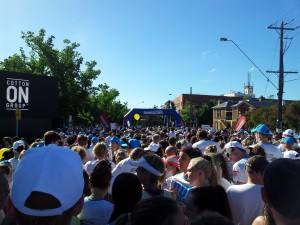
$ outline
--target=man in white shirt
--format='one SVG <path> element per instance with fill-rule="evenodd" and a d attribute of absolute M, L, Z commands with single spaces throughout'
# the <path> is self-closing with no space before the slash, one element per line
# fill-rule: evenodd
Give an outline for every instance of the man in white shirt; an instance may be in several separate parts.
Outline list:
<path fill-rule="evenodd" d="M 256 128 L 251 130 L 252 133 L 255 133 L 255 136 L 257 143 L 256 145 L 258 145 L 262 147 L 265 151 L 267 160 L 270 162 L 274 161 L 276 159 L 281 158 L 283 157 L 281 152 L 277 147 L 270 143 L 269 143 L 268 139 L 270 135 L 270 132 L 268 127 L 264 124 L 259 124 Z M 253 148 L 255 146 L 254 144 Z"/>
<path fill-rule="evenodd" d="M 246 165 L 246 169 L 248 176 L 248 180 L 246 184 L 230 186 L 226 191 L 231 209 L 234 224 L 251 225 L 254 219 L 259 216 L 263 214 L 263 208 L 264 204 L 261 198 L 261 189 L 263 182 L 263 173 L 266 167 L 269 163 L 264 156 L 253 156 L 247 160 Z"/>
<path fill-rule="evenodd" d="M 203 130 L 201 130 L 197 132 L 197 136 L 199 140 L 199 141 L 193 144 L 192 147 L 194 148 L 198 148 L 202 153 L 203 155 L 204 153 L 204 151 L 207 146 L 216 145 L 218 152 L 221 152 L 221 148 L 218 143 L 210 140 L 208 140 L 207 135 L 207 131 Z"/>
<path fill-rule="evenodd" d="M 231 161 L 235 162 L 232 167 L 233 173 L 233 180 L 235 184 L 244 184 L 247 182 L 248 176 L 245 169 L 245 164 L 249 157 L 249 150 L 243 147 L 241 143 L 237 141 L 230 141 L 232 142 L 228 142 L 225 146 L 226 151 Z"/>

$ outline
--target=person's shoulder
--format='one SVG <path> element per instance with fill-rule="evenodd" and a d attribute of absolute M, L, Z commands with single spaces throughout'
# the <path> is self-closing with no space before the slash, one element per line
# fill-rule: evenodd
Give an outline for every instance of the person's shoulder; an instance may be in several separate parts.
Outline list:
<path fill-rule="evenodd" d="M 241 159 L 233 164 L 235 165 L 233 166 L 240 166 L 238 167 L 245 165 L 245 164 L 248 159 L 249 158 L 243 158 Z"/>
<path fill-rule="evenodd" d="M 265 225 L 266 224 L 266 220 L 265 220 L 264 216 L 259 216 L 253 221 L 252 225 Z"/>

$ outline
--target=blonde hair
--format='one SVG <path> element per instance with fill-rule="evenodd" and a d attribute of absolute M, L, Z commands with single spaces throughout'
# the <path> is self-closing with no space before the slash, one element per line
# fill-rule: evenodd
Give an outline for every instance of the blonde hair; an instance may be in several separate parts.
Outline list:
<path fill-rule="evenodd" d="M 108 150 L 105 144 L 106 143 L 100 142 L 99 142 L 94 146 L 93 151 L 93 152 L 97 158 L 102 158 L 107 156 L 108 152 Z"/>
<path fill-rule="evenodd" d="M 74 152 L 75 150 L 79 155 L 82 161 L 85 161 L 86 159 L 86 150 L 82 147 L 78 146 L 74 146 L 71 148 Z"/>
<path fill-rule="evenodd" d="M 219 183 L 220 177 L 217 173 L 217 172 L 214 160 L 212 157 L 206 155 L 204 156 L 203 156 L 191 159 L 190 163 L 191 167 L 191 169 L 201 171 L 203 171 L 205 175 L 209 182 L 210 186 L 214 187 L 218 185 Z"/>
<path fill-rule="evenodd" d="M 211 146 L 207 146 L 204 151 L 205 155 L 207 153 L 217 153 L 217 149 L 216 145 L 209 145 Z"/>
<path fill-rule="evenodd" d="M 145 155 L 143 156 L 147 163 L 155 169 L 163 174 L 163 175 L 159 177 L 153 174 L 152 175 L 157 178 L 158 184 L 160 184 L 164 183 L 165 179 L 165 164 L 161 158 L 159 156 L 155 155 Z"/>

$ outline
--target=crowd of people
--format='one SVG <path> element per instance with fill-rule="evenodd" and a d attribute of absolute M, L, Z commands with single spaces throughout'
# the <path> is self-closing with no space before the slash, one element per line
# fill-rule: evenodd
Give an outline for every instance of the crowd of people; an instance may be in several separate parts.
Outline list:
<path fill-rule="evenodd" d="M 271 133 L 266 124 L 260 124 L 250 131 L 242 130 L 233 133 L 226 130 L 204 130 L 193 128 L 166 128 L 162 127 L 140 128 L 121 128 L 107 133 L 97 128 L 70 130 L 47 131 L 43 136 L 29 144 L 25 138 L 15 137 L 3 137 L 0 152 L 0 225 L 7 225 L 123 225 L 127 224 L 138 225 L 246 225 L 289 225 L 300 224 L 300 138 L 290 128 L 281 133 Z"/>

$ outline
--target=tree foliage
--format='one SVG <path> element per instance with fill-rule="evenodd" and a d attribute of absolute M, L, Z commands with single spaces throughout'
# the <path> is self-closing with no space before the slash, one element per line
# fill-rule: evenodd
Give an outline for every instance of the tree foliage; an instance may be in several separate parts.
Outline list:
<path fill-rule="evenodd" d="M 172 109 L 176 110 L 175 103 L 173 101 L 169 100 L 166 102 L 165 103 L 163 106 L 163 108 L 168 109 Z"/>
<path fill-rule="evenodd" d="M 283 127 L 286 129 L 294 129 L 298 131 L 300 130 L 300 102 L 292 102 L 294 103 L 289 103 L 285 108 L 284 106 L 283 123 Z"/>
<path fill-rule="evenodd" d="M 250 129 L 255 127 L 259 124 L 262 123 L 267 125 L 270 129 L 271 130 L 276 130 L 277 112 L 277 107 L 275 106 L 272 106 L 268 107 L 260 108 L 253 110 L 246 115 L 247 121 L 245 125 L 245 127 L 249 128 Z M 300 128 L 300 102 L 292 102 L 294 103 L 289 103 L 287 106 L 283 107 L 283 116 L 282 114 L 283 122 L 283 130 L 290 128 L 292 129 L 299 130 Z"/>
<path fill-rule="evenodd" d="M 276 128 L 277 113 L 277 109 L 276 106 L 268 106 L 270 107 L 265 107 L 256 109 L 251 111 L 252 112 L 248 112 L 246 116 L 247 120 L 245 126 L 246 127 L 249 129 L 251 129 L 255 127 L 259 124 L 266 124 L 271 130 L 275 130 Z"/>
<path fill-rule="evenodd" d="M 61 117 L 66 119 L 68 115 L 72 115 L 75 120 L 78 119 L 82 121 L 93 123 L 98 121 L 96 115 L 101 112 L 105 112 L 111 120 L 120 122 L 123 115 L 124 110 L 127 109 L 126 103 L 123 104 L 115 99 L 119 96 L 119 92 L 115 89 L 110 89 L 106 83 L 97 87 L 93 87 L 93 81 L 100 75 L 101 71 L 96 68 L 97 64 L 95 60 L 84 62 L 83 58 L 77 50 L 80 45 L 67 39 L 63 41 L 64 46 L 60 51 L 54 47 L 55 36 L 51 35 L 47 38 L 45 29 L 41 29 L 37 35 L 30 31 L 26 32 L 22 32 L 22 38 L 29 49 L 28 55 L 22 47 L 19 54 L 15 54 L 0 62 L 0 66 L 1 70 L 29 73 L 38 75 L 51 76 L 56 77 L 58 81 L 58 92 L 60 113 Z"/>
<path fill-rule="evenodd" d="M 180 112 L 181 115 L 183 119 L 187 124 L 189 126 L 200 126 L 203 124 L 207 124 L 212 125 L 213 117 L 213 111 L 211 107 L 214 105 L 214 102 L 205 103 L 199 106 L 192 105 L 192 110 L 190 110 L 190 103 L 188 102 L 187 101 Z"/>

